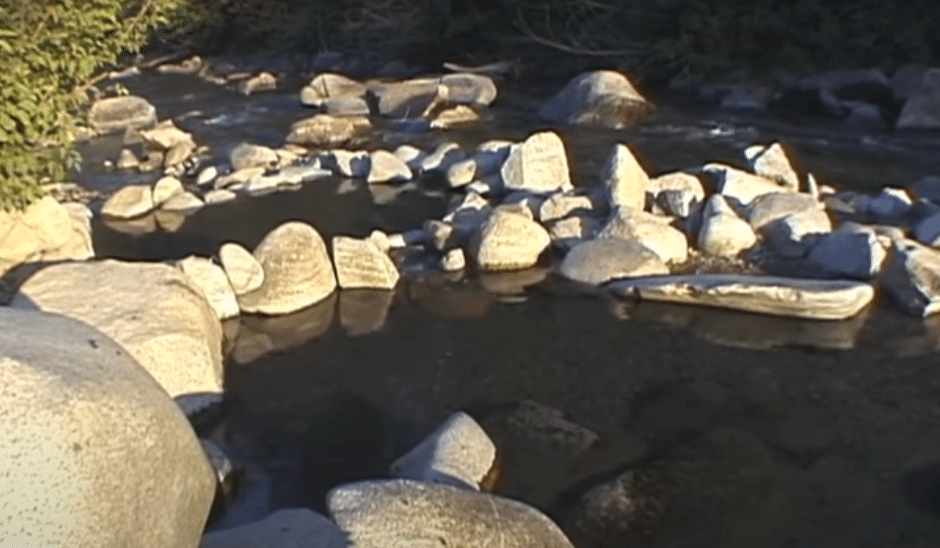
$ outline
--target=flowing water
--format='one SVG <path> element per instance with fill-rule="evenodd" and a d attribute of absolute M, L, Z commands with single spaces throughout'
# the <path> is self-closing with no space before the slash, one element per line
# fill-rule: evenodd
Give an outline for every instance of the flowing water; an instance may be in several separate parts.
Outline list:
<path fill-rule="evenodd" d="M 344 480 L 385 475 L 389 463 L 456 410 L 466 410 L 498 431 L 500 413 L 527 399 L 564 412 L 569 419 L 596 432 L 601 441 L 577 456 L 495 435 L 505 467 L 497 492 L 531 502 L 561 521 L 582 492 L 638 462 L 653 462 L 703 434 L 725 426 L 747 432 L 761 442 L 780 482 L 762 501 L 770 515 L 765 546 L 899 547 L 940 545 L 940 465 L 940 438 L 939 320 L 908 318 L 885 302 L 846 322 L 810 322 L 666 304 L 633 304 L 580 295 L 541 268 L 519 273 L 455 277 L 419 270 L 404 278 L 396 292 L 346 291 L 294 315 L 271 318 L 249 317 L 227 324 L 229 357 L 224 414 L 204 430 L 223 443 L 248 470 L 232 510 L 212 527 L 225 527 L 259 518 L 272 509 L 302 505 L 322 510 L 325 490 Z M 621 132 L 562 128 L 577 185 L 590 185 L 614 142 L 630 143 L 651 175 L 717 160 L 741 165 L 746 145 L 781 140 L 789 144 L 805 170 L 839 187 L 875 190 L 885 185 L 905 186 L 924 174 L 940 174 L 940 136 L 859 135 L 832 123 L 786 121 L 770 113 L 740 114 L 663 99 L 656 119 Z M 433 182 L 371 188 L 363 182 L 325 179 L 291 190 L 204 207 L 167 230 L 156 220 L 142 231 L 94 220 L 94 244 L 100 256 L 142 260 L 178 259 L 190 254 L 212 255 L 224 241 L 237 241 L 251 249 L 274 227 L 287 220 L 309 221 L 327 239 L 336 234 L 366 235 L 372 228 L 401 232 L 444 214 L 449 196 Z M 123 83 L 155 104 L 161 119 L 171 118 L 221 160 L 241 140 L 279 147 L 292 122 L 311 113 L 300 106 L 295 91 L 246 97 L 186 76 L 143 76 Z M 520 85 L 501 99 L 480 126 L 452 132 L 410 133 L 392 121 L 379 126 L 364 148 L 394 147 L 405 141 L 427 147 L 446 139 L 470 146 L 491 138 L 519 139 L 542 126 L 529 115 L 545 90 L 528 91 Z M 85 144 L 81 185 L 108 192 L 134 178 L 99 168 L 103 160 L 116 158 L 120 140 L 104 138 Z M 733 546 L 722 542 L 675 544 L 655 535 L 648 546 Z"/>

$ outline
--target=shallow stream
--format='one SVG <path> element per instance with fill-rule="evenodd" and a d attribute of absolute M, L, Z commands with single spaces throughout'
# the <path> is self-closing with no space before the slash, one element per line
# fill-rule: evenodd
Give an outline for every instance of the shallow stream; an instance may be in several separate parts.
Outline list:
<path fill-rule="evenodd" d="M 346 479 L 386 475 L 388 463 L 460 408 L 484 422 L 498 423 L 501 411 L 528 399 L 553 408 L 600 435 L 600 441 L 580 456 L 495 436 L 505 466 L 498 492 L 530 502 L 560 520 L 580 493 L 634 463 L 652 461 L 704 433 L 726 426 L 746 431 L 763 442 L 782 482 L 773 489 L 766 546 L 896 548 L 940 545 L 940 473 L 940 465 L 924 468 L 922 462 L 940 463 L 940 343 L 940 320 L 906 318 L 887 301 L 846 322 L 810 322 L 666 304 L 632 304 L 579 295 L 543 270 L 462 278 L 420 271 L 404 277 L 396 292 L 346 291 L 297 314 L 272 318 L 246 317 L 227 326 L 229 354 L 224 413 L 203 432 L 221 441 L 248 472 L 231 510 L 211 527 L 221 528 L 261 518 L 272 509 L 302 505 L 322 510 L 325 490 Z M 568 147 L 576 185 L 591 185 L 615 141 L 630 144 L 651 175 L 717 160 L 742 165 L 745 146 L 780 140 L 792 147 L 804 170 L 837 187 L 874 190 L 886 185 L 906 186 L 924 174 L 940 174 L 940 135 L 860 135 L 833 123 L 784 120 L 773 114 L 723 111 L 668 98 L 654 99 L 660 110 L 653 120 L 621 132 L 560 128 Z M 212 256 L 223 242 L 236 241 L 251 249 L 272 229 L 286 220 L 303 220 L 316 227 L 327 241 L 335 234 L 367 235 L 374 228 L 397 233 L 444 213 L 449 193 L 431 182 L 376 187 L 348 180 L 322 179 L 295 189 L 208 206 L 187 217 L 179 227 L 130 234 L 95 218 L 94 243 L 99 256 L 138 260 L 178 259 L 193 254 Z M 296 90 L 247 97 L 191 77 L 145 75 L 122 83 L 153 103 L 161 119 L 171 118 L 221 161 L 241 141 L 280 146 L 291 122 L 312 114 L 298 103 Z M 529 115 L 552 89 L 532 91 L 515 82 L 479 126 L 456 131 L 415 134 L 387 121 L 362 148 L 393 147 L 406 141 L 424 147 L 448 139 L 469 146 L 493 138 L 521 139 L 541 125 Z M 107 192 L 137 177 L 102 169 L 102 161 L 118 157 L 120 138 L 101 138 L 85 144 L 81 185 Z M 645 546 L 675 546 L 667 538 L 653 536 Z"/>

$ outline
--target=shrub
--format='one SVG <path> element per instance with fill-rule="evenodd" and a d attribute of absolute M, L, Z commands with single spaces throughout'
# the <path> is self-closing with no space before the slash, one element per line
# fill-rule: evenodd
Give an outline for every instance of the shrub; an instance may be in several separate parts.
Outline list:
<path fill-rule="evenodd" d="M 40 196 L 43 182 L 63 180 L 68 169 L 77 165 L 78 158 L 71 143 L 95 73 L 103 66 L 116 63 L 123 53 L 139 51 L 153 27 L 180 22 L 187 14 L 185 0 L 143 0 L 129 3 L 124 0 L 0 0 L 0 9 L 4 23 L 0 31 L 0 208 L 6 210 L 23 207 Z"/>

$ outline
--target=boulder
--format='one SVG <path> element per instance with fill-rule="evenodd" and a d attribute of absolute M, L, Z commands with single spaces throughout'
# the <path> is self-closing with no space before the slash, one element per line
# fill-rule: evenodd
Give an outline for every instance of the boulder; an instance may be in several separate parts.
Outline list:
<path fill-rule="evenodd" d="M 320 107 L 323 113 L 335 116 L 369 116 L 371 112 L 368 104 L 364 97 L 341 96 L 329 98 L 323 101 Z"/>
<path fill-rule="evenodd" d="M 571 280 L 590 285 L 600 285 L 615 279 L 668 274 L 669 270 L 661 258 L 648 248 L 635 241 L 616 238 L 600 238 L 575 245 L 567 254 L 559 267 L 559 274 Z"/>
<path fill-rule="evenodd" d="M 609 203 L 611 208 L 619 206 L 628 207 L 641 212 L 645 208 L 646 194 L 649 183 L 649 177 L 626 145 L 616 144 L 599 176 L 608 194 Z"/>
<path fill-rule="evenodd" d="M 264 280 L 264 269 L 251 253 L 238 243 L 232 242 L 227 242 L 220 247 L 218 255 L 223 268 L 236 295 L 243 295 L 259 288 Z"/>
<path fill-rule="evenodd" d="M 535 193 L 550 193 L 560 189 L 564 190 L 571 187 L 569 167 L 564 145 L 560 137 L 555 132 L 547 131 L 533 134 L 521 143 L 511 147 L 509 154 L 500 171 L 505 187 L 511 190 L 524 190 Z"/>
<path fill-rule="evenodd" d="M 400 119 L 427 117 L 434 108 L 447 101 L 448 88 L 440 83 L 435 79 L 416 79 L 376 86 L 370 91 L 375 97 L 378 113 L 386 117 Z"/>
<path fill-rule="evenodd" d="M 347 536 L 327 517 L 306 508 L 290 508 L 279 510 L 260 521 L 229 529 L 210 532 L 203 537 L 200 548 L 299 548 L 303 547 L 328 548 L 344 548 L 348 546 Z"/>
<path fill-rule="evenodd" d="M 723 257 L 734 257 L 755 245 L 757 241 L 756 235 L 748 222 L 738 216 L 721 194 L 713 194 L 706 203 L 702 213 L 701 226 L 698 233 L 698 245 L 700 250 L 708 254 Z"/>
<path fill-rule="evenodd" d="M 156 125 L 154 128 L 140 131 L 139 135 L 147 146 L 153 149 L 161 151 L 167 151 L 179 145 L 184 144 L 196 148 L 191 134 L 176 127 L 172 120 L 165 120 Z"/>
<path fill-rule="evenodd" d="M 792 258 L 799 258 L 805 256 L 815 245 L 818 238 L 822 235 L 832 231 L 832 222 L 824 210 L 818 208 L 814 208 L 801 212 L 793 213 L 766 224 L 760 229 L 766 244 L 783 257 Z"/>
<path fill-rule="evenodd" d="M 322 146 L 339 146 L 351 140 L 356 134 L 360 127 L 368 127 L 368 120 L 361 121 L 357 118 L 343 117 L 338 117 L 327 114 L 318 114 L 312 117 L 301 120 L 292 124 L 287 140 L 288 143 L 299 145 Z"/>
<path fill-rule="evenodd" d="M 471 245 L 471 253 L 481 270 L 513 270 L 524 269 L 535 265 L 540 255 L 550 244 L 550 236 L 544 228 L 529 217 L 515 210 L 496 208 L 481 226 Z"/>
<path fill-rule="evenodd" d="M 498 473 L 497 449 L 482 427 L 469 415 L 463 412 L 457 412 L 450 416 L 447 420 L 404 455 L 391 464 L 390 473 L 394 477 L 445 484 L 466 489 L 478 490 L 490 488 Z"/>
<path fill-rule="evenodd" d="M 442 76 L 438 82 L 447 88 L 447 98 L 449 103 L 482 106 L 488 106 L 496 99 L 498 91 L 494 81 L 486 75 L 469 73 L 455 73 Z"/>
<path fill-rule="evenodd" d="M 412 174 L 411 170 L 406 163 L 397 157 L 391 152 L 379 149 L 370 154 L 370 166 L 366 182 L 373 183 L 398 182 L 407 181 L 412 179 Z"/>
<path fill-rule="evenodd" d="M 229 153 L 229 160 L 233 170 L 238 170 L 255 167 L 269 168 L 273 168 L 277 166 L 279 161 L 277 154 L 273 149 L 265 146 L 242 142 Z"/>
<path fill-rule="evenodd" d="M 222 387 L 221 324 L 201 289 L 186 275 L 172 266 L 156 263 L 138 263 L 107 260 L 98 262 L 56 264 L 39 271 L 25 281 L 12 301 L 11 306 L 24 309 L 36 309 L 65 315 L 83 321 L 105 333 L 126 349 L 160 384 L 173 397 L 198 393 L 219 393 Z"/>
<path fill-rule="evenodd" d="M 234 200 L 237 196 L 234 192 L 223 189 L 213 189 L 205 193 L 203 197 L 205 204 L 219 204 Z"/>
<path fill-rule="evenodd" d="M 321 301 L 334 292 L 337 282 L 325 243 L 316 229 L 302 222 L 291 221 L 283 224 L 271 231 L 255 249 L 253 255 L 264 271 L 264 281 L 258 289 L 238 296 L 242 312 L 270 315 L 286 314 L 297 311 Z"/>
<path fill-rule="evenodd" d="M 196 146 L 194 142 L 189 141 L 174 144 L 165 154 L 163 160 L 162 166 L 167 174 L 181 174 L 184 169 L 170 169 L 177 168 L 187 161 L 195 150 Z"/>
<path fill-rule="evenodd" d="M 906 189 L 898 188 L 884 187 L 878 195 L 871 199 L 868 204 L 868 211 L 877 221 L 886 222 L 896 221 L 910 212 L 913 208 L 914 203 Z"/>
<path fill-rule="evenodd" d="M 880 272 L 887 256 L 886 250 L 874 231 L 867 231 L 851 232 L 842 230 L 822 235 L 817 241 L 809 255 L 810 261 L 830 273 L 861 279 L 869 279 Z"/>
<path fill-rule="evenodd" d="M 206 257 L 190 256 L 177 262 L 177 266 L 192 280 L 193 284 L 201 289 L 209 303 L 215 311 L 220 320 L 239 317 L 239 308 L 236 296 L 223 269 Z"/>
<path fill-rule="evenodd" d="M 89 125 L 99 134 L 114 133 L 131 129 L 140 129 L 154 126 L 157 122 L 157 115 L 155 107 L 143 98 L 135 96 L 122 96 L 97 100 L 90 108 L 88 118 Z"/>
<path fill-rule="evenodd" d="M 399 271 L 388 255 L 369 240 L 364 240 L 343 236 L 335 236 L 332 241 L 334 262 L 339 286 L 344 289 L 394 289 L 400 277 Z"/>
<path fill-rule="evenodd" d="M 478 548 L 574 548 L 555 523 L 534 508 L 513 500 L 445 485 L 400 479 L 366 481 L 343 485 L 330 491 L 327 500 L 330 515 L 343 531 L 349 534 L 351 544 L 359 548 L 382 548 L 392 546 L 472 546 Z"/>
<path fill-rule="evenodd" d="M 578 125 L 592 125 L 615 129 L 626 127 L 650 116 L 655 110 L 654 106 L 637 91 L 626 76 L 618 72 L 602 70 L 584 73 L 574 78 L 557 94 L 541 107 L 538 113 L 540 117 L 554 122 Z"/>
<path fill-rule="evenodd" d="M 940 311 L 940 251 L 930 248 L 909 240 L 895 240 L 890 261 L 880 281 L 881 285 L 906 312 L 919 317 L 927 317 Z"/>
<path fill-rule="evenodd" d="M 673 227 L 669 223 L 669 218 L 659 216 L 626 207 L 619 207 L 610 216 L 606 224 L 597 235 L 598 238 L 618 238 L 635 241 L 657 254 L 663 262 L 668 263 L 672 262 L 679 263 L 685 262 L 688 257 L 688 241 L 684 233 Z"/>
<path fill-rule="evenodd" d="M 661 276 L 615 282 L 608 286 L 611 291 L 620 296 L 647 300 L 711 306 L 764 314 L 819 320 L 841 320 L 854 316 L 870 303 L 874 295 L 873 287 L 867 283 L 845 280 L 814 280 L 810 279 L 730 274 L 697 274 L 693 275 Z"/>
<path fill-rule="evenodd" d="M 776 192 L 787 191 L 785 188 L 764 177 L 746 172 L 724 164 L 712 163 L 702 167 L 702 172 L 711 180 L 716 191 L 726 197 L 735 199 L 742 205 L 746 206 L 758 196 Z"/>
<path fill-rule="evenodd" d="M 172 198 L 184 192 L 184 188 L 182 183 L 177 177 L 166 176 L 159 179 L 154 185 L 152 191 L 152 195 L 153 205 L 156 207 L 160 206 Z"/>
<path fill-rule="evenodd" d="M 62 260 L 82 260 L 94 257 L 95 253 L 88 219 L 76 218 L 69 214 L 69 210 L 50 196 L 46 196 L 28 206 L 22 211 L 0 211 L 0 276 L 12 268 L 22 263 Z"/>
<path fill-rule="evenodd" d="M 312 79 L 310 83 L 301 90 L 300 97 L 301 103 L 305 106 L 320 107 L 330 100 L 340 98 L 362 98 L 366 94 L 367 88 L 364 84 L 340 74 L 330 73 L 321 73 Z"/>
<path fill-rule="evenodd" d="M 919 84 L 913 91 L 902 109 L 896 125 L 896 129 L 919 130 L 940 130 L 940 68 L 930 68 L 924 72 Z"/>
<path fill-rule="evenodd" d="M 102 206 L 101 214 L 106 217 L 121 219 L 128 219 L 142 216 L 154 209 L 153 194 L 150 185 L 128 185 L 119 189 L 106 200 Z"/>
<path fill-rule="evenodd" d="M 82 322 L 56 314 L 0 307 L 0 436 L 3 473 L 7 480 L 0 496 L 0 537 L 6 546 L 133 546 L 142 548 L 195 547 L 199 541 L 217 489 L 215 475 L 187 419 L 153 377 L 122 347 L 103 333 Z"/>
<path fill-rule="evenodd" d="M 793 192 L 776 192 L 759 196 L 752 201 L 746 211 L 749 222 L 754 230 L 759 231 L 775 221 L 792 215 L 813 212 L 818 216 L 821 224 L 825 224 L 829 226 L 826 232 L 831 231 L 831 222 L 824 210 L 822 204 L 809 194 Z"/>
<path fill-rule="evenodd" d="M 771 180 L 792 192 L 798 192 L 800 187 L 799 177 L 791 164 L 786 152 L 780 143 L 776 142 L 769 146 L 755 145 L 747 148 L 744 154 L 750 169 L 756 174 Z"/>

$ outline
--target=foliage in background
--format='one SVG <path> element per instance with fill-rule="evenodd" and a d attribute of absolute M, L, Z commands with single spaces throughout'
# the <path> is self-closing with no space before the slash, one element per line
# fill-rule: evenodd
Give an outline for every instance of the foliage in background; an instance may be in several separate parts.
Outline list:
<path fill-rule="evenodd" d="M 94 74 L 103 67 L 115 64 L 123 53 L 138 51 L 156 25 L 177 24 L 187 0 L 143 0 L 129 3 L 124 0 L 0 0 L 0 108 L 0 209 L 21 208 L 40 196 L 43 182 L 63 180 L 69 167 L 75 164 L 77 157 L 71 144 Z"/>

